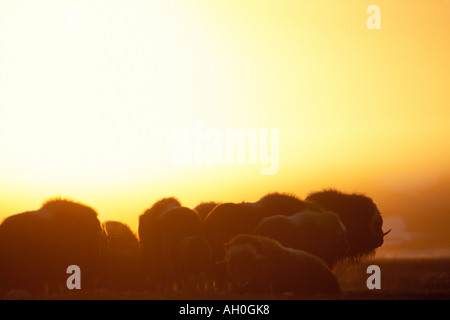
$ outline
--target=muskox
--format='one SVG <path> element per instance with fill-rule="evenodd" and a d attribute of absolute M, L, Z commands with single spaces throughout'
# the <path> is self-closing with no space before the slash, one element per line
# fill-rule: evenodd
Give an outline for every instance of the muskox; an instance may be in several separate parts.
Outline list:
<path fill-rule="evenodd" d="M 348 250 L 348 244 L 346 236 L 346 230 L 336 213 L 329 211 L 303 211 L 290 216 L 277 215 L 265 218 L 260 222 L 254 230 L 253 234 L 269 237 L 278 241 L 285 247 L 302 250 L 317 256 L 324 260 L 328 266 L 332 267 L 341 259 L 345 256 Z"/>
<path fill-rule="evenodd" d="M 76 265 L 80 267 L 81 273 L 81 287 L 85 288 L 93 285 L 98 268 L 98 264 L 100 256 L 101 234 L 101 227 L 95 211 L 86 205 L 63 199 L 54 199 L 46 202 L 39 210 L 12 215 L 4 220 L 0 227 L 0 286 L 3 290 L 16 289 L 23 289 L 33 294 L 44 293 L 46 288 L 52 290 L 65 287 L 65 282 L 68 276 L 67 269 L 70 265 Z"/>
<path fill-rule="evenodd" d="M 206 236 L 212 247 L 215 262 L 222 261 L 225 255 L 224 244 L 231 240 L 235 236 L 239 234 L 251 234 L 260 221 L 265 218 L 276 215 L 289 215 L 309 209 L 315 209 L 317 206 L 301 200 L 294 195 L 282 193 L 271 193 L 264 196 L 256 202 L 252 203 L 245 202 L 239 203 L 223 203 L 216 206 L 208 215 L 204 220 L 205 232 Z M 214 264 L 213 276 L 216 288 L 225 290 L 228 285 L 227 274 L 223 264 Z"/>
<path fill-rule="evenodd" d="M 204 291 L 209 288 L 211 271 L 213 263 L 212 249 L 208 241 L 202 236 L 189 236 L 180 240 L 175 247 L 175 262 L 181 288 L 187 289 L 189 291 Z"/>
<path fill-rule="evenodd" d="M 177 285 L 181 285 L 183 274 L 179 270 L 189 270 L 191 266 L 181 266 L 180 263 L 189 263 L 184 256 L 180 257 L 180 248 L 186 247 L 190 249 L 193 243 L 183 243 L 183 240 L 189 237 L 203 237 L 203 223 L 198 213 L 186 207 L 182 207 L 179 201 L 172 197 L 163 199 L 157 202 L 139 217 L 140 258 L 142 267 L 150 282 L 158 289 L 169 289 Z"/>
<path fill-rule="evenodd" d="M 138 289 L 142 281 L 140 271 L 138 265 L 138 256 L 139 242 L 136 235 L 132 231 L 129 226 L 122 222 L 109 220 L 104 222 L 102 225 L 104 239 L 103 240 L 101 266 L 101 271 L 99 275 L 102 284 L 111 290 L 122 291 L 134 289 Z"/>
<path fill-rule="evenodd" d="M 301 200 L 293 195 L 278 193 L 272 193 L 262 197 L 259 201 L 252 203 L 224 203 L 217 206 L 212 210 L 204 220 L 206 235 L 213 248 L 214 254 L 216 260 L 222 260 L 225 252 L 222 246 L 238 234 L 247 234 L 251 233 L 261 220 L 267 217 L 277 215 L 290 215 L 310 208 L 313 209 L 317 207 Z"/>
<path fill-rule="evenodd" d="M 158 287 L 161 280 L 158 276 L 164 272 L 164 267 L 161 260 L 162 252 L 162 232 L 159 226 L 159 219 L 163 212 L 172 208 L 178 208 L 182 206 L 176 198 L 166 198 L 158 201 L 149 209 L 144 212 L 139 218 L 138 233 L 140 241 L 139 252 L 139 263 L 142 270 L 151 284 Z"/>
<path fill-rule="evenodd" d="M 347 237 L 349 244 L 349 250 L 346 256 L 350 260 L 357 260 L 366 256 L 370 256 L 374 254 L 376 248 L 380 247 L 383 243 L 383 239 L 389 232 L 383 232 L 382 227 L 383 221 L 377 206 L 370 197 L 360 194 L 347 194 L 334 190 L 324 190 L 324 191 L 312 193 L 306 198 L 306 200 L 319 205 L 326 210 L 330 210 L 337 213 L 345 226 L 347 231 Z"/>
<path fill-rule="evenodd" d="M 219 203 L 211 201 L 208 202 L 202 202 L 195 207 L 194 210 L 199 214 L 203 221 L 206 217 Z"/>
<path fill-rule="evenodd" d="M 277 241 L 266 237 L 253 235 L 238 235 L 225 245 L 226 257 L 224 261 L 230 276 L 233 290 L 240 292 L 263 293 L 282 293 L 289 292 L 297 294 L 332 294 L 340 292 L 340 286 L 336 277 L 322 259 L 303 251 L 284 247 Z"/>

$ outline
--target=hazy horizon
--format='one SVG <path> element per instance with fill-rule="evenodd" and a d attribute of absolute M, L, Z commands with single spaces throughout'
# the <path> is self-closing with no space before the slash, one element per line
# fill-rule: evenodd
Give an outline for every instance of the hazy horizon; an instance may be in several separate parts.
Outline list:
<path fill-rule="evenodd" d="M 184 206 L 193 207 L 202 201 L 240 202 L 255 201 L 268 192 L 291 192 L 304 199 L 309 192 L 329 188 L 366 194 L 377 203 L 385 220 L 384 230 L 393 228 L 379 254 L 390 256 L 449 253 L 450 237 L 441 227 L 450 225 L 450 107 L 450 81 L 449 2 L 444 0 L 415 2 L 379 0 L 381 29 L 369 29 L 367 8 L 372 3 L 348 1 L 264 1 L 136 1 L 129 3 L 118 1 L 57 0 L 25 1 L 0 0 L 0 221 L 11 214 L 38 209 L 45 200 L 60 196 L 82 202 L 97 210 L 100 220 L 121 220 L 137 231 L 138 216 L 159 199 L 175 195 Z M 237 130 L 279 130 L 279 149 L 263 148 L 259 139 L 255 163 L 227 164 L 222 133 Z M 197 153 L 214 162 L 207 164 L 175 164 L 172 157 L 177 144 L 173 135 L 181 130 L 188 134 L 193 160 Z M 262 149 L 279 165 L 272 175 L 261 175 L 261 169 L 265 167 Z M 204 134 L 197 143 L 196 123 L 202 123 Z"/>

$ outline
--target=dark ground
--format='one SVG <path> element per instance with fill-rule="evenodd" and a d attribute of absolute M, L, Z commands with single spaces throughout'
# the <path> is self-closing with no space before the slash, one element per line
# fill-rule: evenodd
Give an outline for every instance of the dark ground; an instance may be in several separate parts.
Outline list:
<path fill-rule="evenodd" d="M 337 268 L 336 273 L 340 282 L 342 291 L 340 299 L 386 299 L 390 300 L 407 299 L 433 300 L 446 299 L 450 299 L 450 258 L 445 259 L 382 259 L 362 262 L 354 266 L 345 268 L 341 267 Z M 381 272 L 381 289 L 368 290 L 366 284 L 366 280 L 371 275 L 366 273 L 367 267 L 372 264 L 379 265 Z"/>
<path fill-rule="evenodd" d="M 283 294 L 271 295 L 237 294 L 215 292 L 207 293 L 173 293 L 161 294 L 150 292 L 130 292 L 116 293 L 103 290 L 89 291 L 80 291 L 67 294 L 42 297 L 44 299 L 64 299 L 139 300 L 143 299 L 158 300 L 295 300 L 299 299 L 316 300 L 328 299 L 339 300 L 440 300 L 450 300 L 450 258 L 446 259 L 388 259 L 368 260 L 349 266 L 338 266 L 335 271 L 341 286 L 341 293 L 337 295 L 293 295 Z M 366 285 L 366 280 L 371 275 L 366 273 L 367 267 L 372 264 L 379 265 L 381 272 L 381 289 L 369 290 Z"/>

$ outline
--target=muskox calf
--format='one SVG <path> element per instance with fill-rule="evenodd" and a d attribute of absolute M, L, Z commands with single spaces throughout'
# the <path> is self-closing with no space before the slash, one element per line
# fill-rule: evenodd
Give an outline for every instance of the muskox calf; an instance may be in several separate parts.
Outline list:
<path fill-rule="evenodd" d="M 22 289 L 34 294 L 43 293 L 46 287 L 50 289 L 65 287 L 65 282 L 68 276 L 66 272 L 68 266 L 73 265 L 79 266 L 82 272 L 81 281 L 81 287 L 86 288 L 93 285 L 98 268 L 98 263 L 100 258 L 101 228 L 96 212 L 91 208 L 83 204 L 61 199 L 54 199 L 46 202 L 39 210 L 17 214 L 6 218 L 0 226 L 0 286 L 3 290 Z"/>
<path fill-rule="evenodd" d="M 304 251 L 283 247 L 278 241 L 265 237 L 253 235 L 239 235 L 225 245 L 226 253 L 225 261 L 230 277 L 233 289 L 240 292 L 265 293 L 278 293 L 291 292 L 297 294 L 330 294 L 340 292 L 340 287 L 337 279 L 325 262 L 319 258 Z"/>
<path fill-rule="evenodd" d="M 328 266 L 332 267 L 340 260 L 344 258 L 348 250 L 348 244 L 346 236 L 346 230 L 336 213 L 329 211 L 303 211 L 290 216 L 279 215 L 265 218 L 256 227 L 253 234 L 265 236 L 276 240 L 286 247 L 302 250 L 322 258 L 326 262 Z"/>

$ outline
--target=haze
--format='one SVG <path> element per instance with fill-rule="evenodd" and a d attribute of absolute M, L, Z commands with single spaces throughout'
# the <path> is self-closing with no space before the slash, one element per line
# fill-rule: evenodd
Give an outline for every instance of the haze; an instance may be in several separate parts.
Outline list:
<path fill-rule="evenodd" d="M 450 147 L 450 80 L 449 1 L 376 1 L 381 11 L 381 29 L 369 30 L 366 25 L 368 2 L 342 1 L 220 1 L 134 1 L 0 0 L 0 217 L 37 208 L 48 198 L 60 196 L 84 202 L 97 210 L 102 220 L 115 219 L 126 222 L 136 231 L 139 215 L 160 198 L 174 195 L 185 205 L 192 207 L 202 201 L 254 201 L 269 191 L 292 192 L 303 198 L 310 192 L 330 187 L 349 192 L 360 192 L 372 197 L 382 210 L 386 228 L 393 227 L 385 249 L 391 254 L 444 254 L 450 247 L 450 237 L 441 228 L 450 221 Z M 261 130 L 279 130 L 279 168 L 275 175 L 260 175 L 261 165 L 245 164 L 178 165 L 170 160 L 174 145 L 173 132 L 192 129 L 199 120 L 206 130 L 248 129 Z"/>

